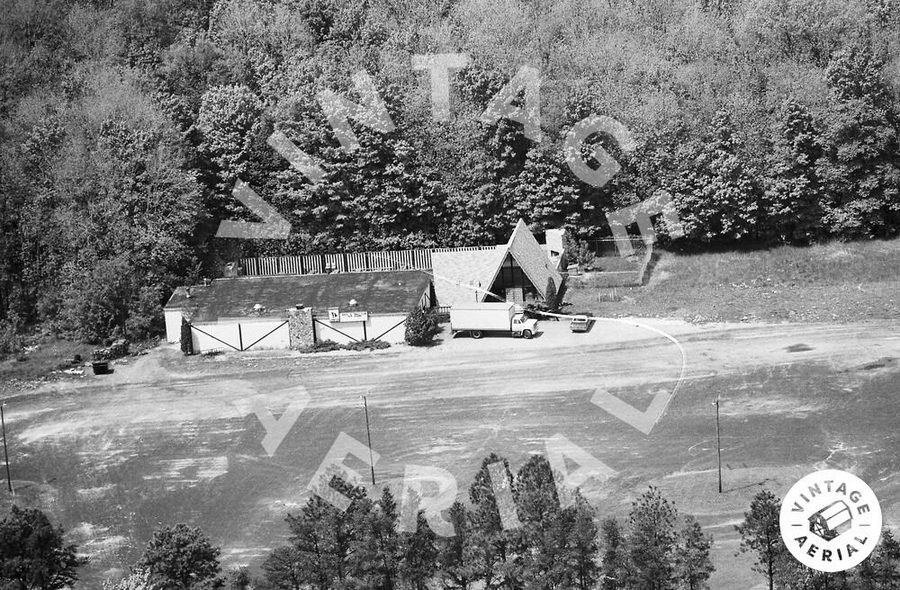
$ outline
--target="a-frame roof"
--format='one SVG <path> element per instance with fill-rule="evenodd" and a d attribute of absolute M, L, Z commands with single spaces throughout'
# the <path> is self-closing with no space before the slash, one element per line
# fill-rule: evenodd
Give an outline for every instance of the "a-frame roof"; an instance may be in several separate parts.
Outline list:
<path fill-rule="evenodd" d="M 507 243 L 491 250 L 453 252 L 449 251 L 436 251 L 432 254 L 435 294 L 439 306 L 450 306 L 457 302 L 488 301 L 495 300 L 487 294 L 508 255 L 512 256 L 541 296 L 546 298 L 548 282 L 552 277 L 556 290 L 560 287 L 562 276 L 554 267 L 546 252 L 537 241 L 524 222 L 520 219 Z M 501 292 L 497 296 L 504 297 Z"/>
<path fill-rule="evenodd" d="M 507 254 L 511 255 L 542 297 L 546 298 L 548 282 L 552 278 L 555 290 L 559 288 L 562 278 L 561 274 L 554 268 L 546 252 L 537 241 L 523 220 L 520 218 L 501 256 L 501 267 Z M 500 271 L 500 266 L 498 266 L 487 284 L 492 285 Z"/>
<path fill-rule="evenodd" d="M 431 256 L 435 294 L 439 306 L 450 306 L 457 303 L 482 301 L 486 291 L 491 287 L 490 279 L 502 264 L 506 253 L 505 247 L 499 246 L 493 249 L 459 251 L 435 250 Z"/>

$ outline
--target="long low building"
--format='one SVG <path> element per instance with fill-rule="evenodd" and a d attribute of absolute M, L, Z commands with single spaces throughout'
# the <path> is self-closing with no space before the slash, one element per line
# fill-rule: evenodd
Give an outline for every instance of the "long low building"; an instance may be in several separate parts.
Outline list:
<path fill-rule="evenodd" d="M 183 322 L 189 326 L 194 351 L 299 348 L 327 340 L 343 343 L 367 340 L 381 340 L 395 344 L 404 340 L 406 315 L 416 307 L 430 308 L 434 302 L 430 275 L 421 271 L 387 271 L 378 272 L 226 278 L 216 279 L 204 285 L 177 288 L 164 308 L 168 342 L 180 342 Z"/>

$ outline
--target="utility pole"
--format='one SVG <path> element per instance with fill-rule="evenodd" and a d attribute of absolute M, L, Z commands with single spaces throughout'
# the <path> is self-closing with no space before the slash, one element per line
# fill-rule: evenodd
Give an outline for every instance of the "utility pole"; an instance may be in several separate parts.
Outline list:
<path fill-rule="evenodd" d="M 6 468 L 6 473 L 9 493 L 13 492 L 11 481 L 9 461 L 5 428 L 5 420 L 4 411 L 5 401 L 0 401 L 0 430 L 2 430 L 2 435 L 4 451 L 4 455 Z"/>
<path fill-rule="evenodd" d="M 367 400 L 366 396 L 363 396 L 365 414 L 368 448 L 369 448 L 370 462 L 372 485 L 375 486 L 376 485 L 375 478 L 374 463 L 372 447 L 370 427 L 369 421 L 369 417 L 367 405 Z"/>
<path fill-rule="evenodd" d="M 717 449 L 718 471 L 718 492 L 723 493 L 722 476 L 721 449 L 720 436 L 719 410 L 720 404 L 720 400 L 718 395 L 714 404 L 716 408 L 716 435 Z"/>

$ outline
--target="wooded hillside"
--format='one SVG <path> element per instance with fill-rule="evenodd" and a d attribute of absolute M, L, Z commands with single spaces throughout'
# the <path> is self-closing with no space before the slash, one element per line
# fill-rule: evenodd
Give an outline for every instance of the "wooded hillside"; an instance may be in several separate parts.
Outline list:
<path fill-rule="evenodd" d="M 159 327 L 161 304 L 176 284 L 218 274 L 223 263 L 242 255 L 483 244 L 505 240 L 519 216 L 536 227 L 567 225 L 582 239 L 607 234 L 604 212 L 644 200 L 660 188 L 672 193 L 689 242 L 703 244 L 810 242 L 824 239 L 893 236 L 900 227 L 900 0 L 161 0 L 6 0 L 0 13 L 0 328 L 8 334 L 39 324 L 93 342 L 122 331 L 139 339 Z M 591 114 L 611 116 L 629 128 L 637 145 L 629 153 L 607 136 L 596 137 L 623 168 L 600 189 L 578 179 L 567 166 L 561 145 L 571 125 Z M 351 155 L 342 149 L 315 95 L 325 88 L 357 101 L 351 77 L 361 70 L 372 76 L 395 127 L 386 134 L 354 124 L 362 147 Z M 493 125 L 478 122 L 487 104 L 523 65 L 539 69 L 541 142 L 525 138 L 522 125 L 502 119 Z M 250 216 L 231 193 L 240 178 L 293 224 L 288 240 L 214 239 L 220 220 Z M 451 119 L 433 121 L 429 73 L 411 68 L 413 54 L 467 53 L 471 64 L 451 76 Z M 320 162 L 326 178 L 315 186 L 266 143 L 275 128 Z"/>

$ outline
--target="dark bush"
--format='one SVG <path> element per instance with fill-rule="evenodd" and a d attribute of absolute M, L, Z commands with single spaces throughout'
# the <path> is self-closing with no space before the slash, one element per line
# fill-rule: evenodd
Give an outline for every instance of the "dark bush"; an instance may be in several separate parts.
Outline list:
<path fill-rule="evenodd" d="M 370 350 L 377 350 L 389 348 L 390 344 L 387 342 L 379 340 L 365 340 L 363 341 L 350 343 L 343 345 L 343 348 L 347 350 L 357 351 Z"/>
<path fill-rule="evenodd" d="M 0 358 L 19 353 L 22 349 L 22 340 L 16 332 L 12 323 L 6 322 L 0 323 Z"/>
<path fill-rule="evenodd" d="M 342 349 L 342 345 L 330 340 L 323 340 L 299 349 L 300 353 L 305 353 L 328 352 Z"/>
<path fill-rule="evenodd" d="M 426 310 L 416 306 L 409 314 L 406 319 L 405 341 L 412 346 L 424 346 L 430 344 L 439 331 L 438 321 L 436 315 L 432 309 Z"/>
<path fill-rule="evenodd" d="M 339 350 L 346 350 L 357 351 L 385 349 L 390 347 L 390 343 L 379 340 L 367 340 L 343 344 L 339 344 L 330 340 L 324 340 L 299 349 L 300 353 L 306 353 L 329 352 Z"/>
<path fill-rule="evenodd" d="M 193 343 L 190 324 L 182 317 L 180 336 L 180 348 L 184 355 L 192 355 L 194 352 L 193 347 Z"/>

